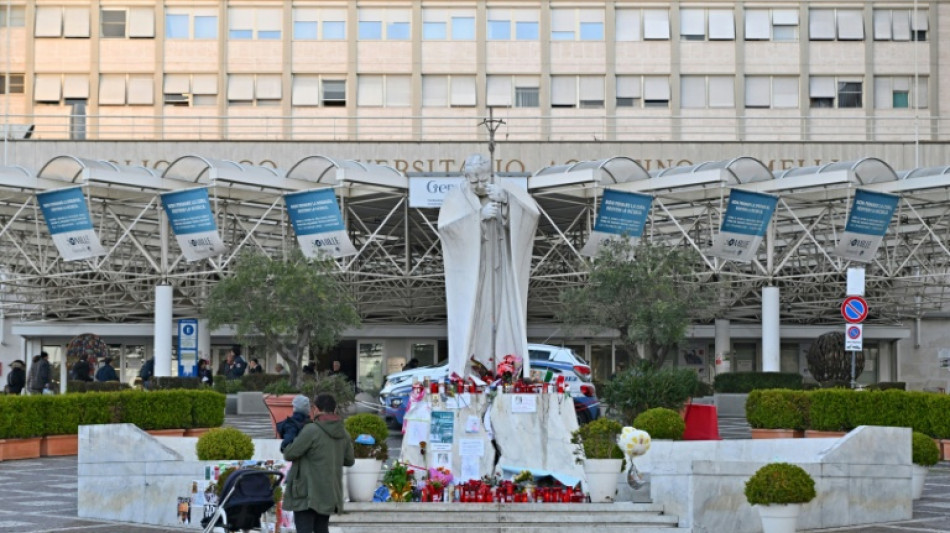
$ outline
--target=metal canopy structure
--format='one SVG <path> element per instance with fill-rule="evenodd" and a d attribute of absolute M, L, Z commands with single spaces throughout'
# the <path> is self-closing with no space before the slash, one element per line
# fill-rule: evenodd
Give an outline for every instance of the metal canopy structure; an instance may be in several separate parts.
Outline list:
<path fill-rule="evenodd" d="M 130 167 L 65 155 L 54 158 L 35 174 L 21 167 L 0 167 L 0 246 L 4 259 L 0 307 L 5 315 L 23 320 L 150 322 L 153 318 L 154 286 L 164 281 L 173 285 L 175 316 L 197 316 L 211 286 L 226 274 L 238 255 L 252 249 L 279 258 L 297 245 L 282 197 L 287 193 L 331 186 L 335 190 L 356 255 L 337 260 L 339 271 L 353 291 L 365 324 L 444 324 L 445 302 L 441 248 L 436 230 L 438 209 L 409 208 L 409 178 L 392 168 L 315 155 L 304 158 L 286 171 L 188 155 L 175 159 L 162 175 L 142 167 Z M 900 196 L 898 209 L 875 260 L 865 265 L 872 322 L 893 324 L 929 312 L 950 309 L 950 166 L 896 172 L 885 162 L 872 158 L 790 170 L 773 175 L 762 162 L 746 156 L 649 173 L 628 156 L 541 169 L 528 178 L 528 188 L 543 211 L 534 245 L 529 302 L 529 323 L 554 323 L 560 291 L 585 281 L 589 260 L 578 253 L 589 237 L 605 187 L 653 195 L 654 201 L 644 238 L 696 250 L 702 255 L 693 282 L 719 284 L 720 300 L 714 315 L 740 322 L 760 322 L 762 286 L 780 287 L 783 323 L 836 324 L 849 262 L 831 254 L 845 226 L 855 190 L 861 188 Z M 708 250 L 720 227 L 731 190 L 737 188 L 777 195 L 779 202 L 765 241 L 750 263 L 738 263 L 713 257 Z M 105 256 L 83 261 L 64 262 L 53 244 L 35 197 L 36 192 L 82 186 Z M 160 200 L 163 192 L 206 186 L 226 253 L 204 261 L 187 262 L 171 235 Z"/>

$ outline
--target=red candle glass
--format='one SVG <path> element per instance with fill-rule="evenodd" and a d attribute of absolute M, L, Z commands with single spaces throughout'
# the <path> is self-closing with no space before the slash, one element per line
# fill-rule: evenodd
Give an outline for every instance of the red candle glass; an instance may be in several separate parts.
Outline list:
<path fill-rule="evenodd" d="M 439 383 L 434 381 L 430 383 L 430 393 L 437 394 L 439 391 Z"/>

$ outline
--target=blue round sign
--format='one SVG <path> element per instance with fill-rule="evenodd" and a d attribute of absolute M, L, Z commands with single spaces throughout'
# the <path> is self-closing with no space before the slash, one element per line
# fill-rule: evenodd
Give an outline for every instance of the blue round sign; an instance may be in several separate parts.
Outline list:
<path fill-rule="evenodd" d="M 184 335 L 192 335 L 195 333 L 195 329 L 193 325 L 189 324 L 183 326 L 182 330 Z"/>
<path fill-rule="evenodd" d="M 866 301 L 861 296 L 848 296 L 841 305 L 841 313 L 846 322 L 851 323 L 861 323 L 867 318 L 869 309 Z"/>
<path fill-rule="evenodd" d="M 857 339 L 861 337 L 861 329 L 856 326 L 851 326 L 847 328 L 847 334 L 850 339 Z"/>

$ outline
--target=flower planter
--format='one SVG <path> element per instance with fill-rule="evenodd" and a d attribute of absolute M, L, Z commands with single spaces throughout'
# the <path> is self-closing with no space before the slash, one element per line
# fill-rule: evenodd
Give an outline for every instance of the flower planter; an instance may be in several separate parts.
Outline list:
<path fill-rule="evenodd" d="M 42 438 L 40 450 L 41 456 L 66 456 L 78 454 L 78 434 L 70 435 L 49 435 Z"/>
<path fill-rule="evenodd" d="M 12 439 L 0 439 L 0 459 L 5 460 L 27 459 L 32 458 L 39 458 L 42 439 L 40 436 L 34 438 Z"/>
<path fill-rule="evenodd" d="M 354 466 L 348 467 L 346 476 L 349 496 L 351 501 L 360 502 L 371 502 L 375 491 L 379 485 L 379 480 L 382 467 L 382 461 L 374 459 L 363 458 L 355 460 Z"/>
<path fill-rule="evenodd" d="M 804 430 L 786 429 L 776 429 L 754 428 L 750 429 L 752 439 L 766 439 L 789 438 L 804 438 L 805 434 Z"/>
<path fill-rule="evenodd" d="M 613 502 L 617 491 L 618 483 L 618 476 L 620 475 L 623 462 L 623 459 L 585 459 L 584 464 L 584 469 L 588 483 L 591 502 L 594 503 Z"/>
<path fill-rule="evenodd" d="M 771 504 L 769 505 L 755 505 L 754 507 L 758 510 L 762 523 L 764 533 L 794 533 L 796 529 L 798 517 L 801 509 L 801 504 Z"/>
<path fill-rule="evenodd" d="M 941 459 L 945 461 L 950 461 L 950 439 L 940 439 L 939 443 L 941 451 Z"/>
<path fill-rule="evenodd" d="M 279 438 L 276 428 L 277 423 L 282 421 L 293 414 L 293 409 L 292 402 L 296 394 L 286 394 L 284 395 L 264 395 L 263 399 L 264 403 L 268 410 L 270 416 L 272 428 L 274 432 L 274 438 Z"/>
<path fill-rule="evenodd" d="M 920 466 L 916 464 L 911 466 L 912 478 L 912 498 L 915 500 L 921 497 L 924 489 L 925 479 L 928 472 L 928 467 Z"/>
<path fill-rule="evenodd" d="M 845 436 L 848 432 L 840 431 L 826 431 L 806 429 L 804 433 L 804 438 L 839 438 Z"/>
<path fill-rule="evenodd" d="M 212 428 L 189 428 L 184 430 L 184 437 L 199 437 L 209 432 Z"/>
<path fill-rule="evenodd" d="M 147 430 L 147 433 L 154 436 L 163 436 L 180 437 L 184 436 L 185 430 L 183 429 L 161 429 L 159 430 Z"/>

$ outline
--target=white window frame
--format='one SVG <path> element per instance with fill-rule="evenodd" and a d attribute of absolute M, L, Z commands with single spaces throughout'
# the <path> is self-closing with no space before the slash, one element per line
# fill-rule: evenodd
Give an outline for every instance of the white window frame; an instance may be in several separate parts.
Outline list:
<path fill-rule="evenodd" d="M 862 41 L 866 39 L 866 32 L 864 26 L 863 12 L 861 9 L 847 8 L 848 9 L 822 8 L 809 8 L 809 41 Z"/>
<path fill-rule="evenodd" d="M 606 37 L 605 19 L 606 15 L 604 9 L 590 8 L 557 7 L 551 9 L 551 33 L 549 37 L 552 42 L 559 41 L 566 41 L 603 42 Z M 592 39 L 584 38 L 583 32 L 585 24 L 600 24 L 600 39 Z M 554 39 L 555 33 L 562 34 L 571 34 L 571 39 Z"/>
<path fill-rule="evenodd" d="M 750 8 L 745 11 L 745 33 L 744 37 L 746 41 L 798 42 L 799 34 L 799 12 L 795 9 L 768 9 Z M 777 34 L 780 34 L 779 28 L 792 28 L 792 37 L 787 39 L 777 38 Z"/>
<path fill-rule="evenodd" d="M 867 92 L 864 86 L 864 79 L 860 76 L 851 76 L 843 75 L 841 76 L 811 76 L 809 79 L 809 107 L 813 109 L 817 108 L 850 109 L 860 109 L 866 107 L 866 98 Z M 846 107 L 841 107 L 841 85 L 845 83 L 861 83 L 861 106 L 856 107 L 852 106 Z M 829 107 L 814 105 L 814 99 L 831 100 L 831 106 Z"/>
<path fill-rule="evenodd" d="M 162 88 L 162 105 L 194 107 L 217 105 L 218 85 L 218 73 L 165 73 Z"/>
<path fill-rule="evenodd" d="M 357 79 L 357 107 L 385 107 L 390 108 L 411 106 L 411 75 L 360 75 Z"/>
<path fill-rule="evenodd" d="M 358 39 L 365 40 L 359 33 L 359 24 L 366 22 L 376 22 L 380 24 L 380 36 L 379 41 L 406 41 L 412 39 L 411 11 L 407 8 L 396 8 L 380 7 L 366 8 L 362 7 L 358 9 L 357 32 Z M 405 39 L 389 37 L 391 24 L 408 24 L 408 34 Z M 373 39 L 369 41 L 375 41 L 378 39 Z"/>
<path fill-rule="evenodd" d="M 220 36 L 220 31 L 217 30 L 219 18 L 217 9 L 211 8 L 197 8 L 193 9 L 177 8 L 167 8 L 163 15 L 166 21 L 168 16 L 183 16 L 187 17 L 187 27 L 188 35 L 185 37 L 172 38 L 167 36 L 167 25 L 165 40 L 195 40 L 208 41 L 217 40 Z M 215 19 L 215 37 L 196 37 L 195 32 L 196 19 L 200 17 Z"/>
<path fill-rule="evenodd" d="M 24 5 L 12 5 L 10 8 L 11 17 L 9 22 L 6 20 L 7 12 L 6 6 L 0 9 L 0 28 L 11 27 L 25 27 L 26 10 Z"/>
<path fill-rule="evenodd" d="M 228 40 L 258 40 L 279 41 L 284 38 L 282 24 L 282 12 L 280 8 L 229 7 L 227 12 L 228 22 Z M 233 31 L 250 31 L 250 38 L 237 38 L 230 36 Z M 261 32 L 277 33 L 276 38 L 261 38 Z"/>
<path fill-rule="evenodd" d="M 681 75 L 681 88 L 680 109 L 724 109 L 735 108 L 735 77 L 726 75 Z M 687 96 L 692 92 L 702 93 L 701 102 L 695 102 Z"/>
<path fill-rule="evenodd" d="M 75 6 L 37 6 L 35 11 L 34 32 L 34 37 L 47 38 L 45 37 L 57 38 L 61 37 L 68 38 L 89 38 L 91 33 L 91 16 L 89 7 Z"/>
<path fill-rule="evenodd" d="M 744 89 L 745 93 L 745 108 L 750 109 L 797 109 L 799 105 L 799 77 L 791 76 L 747 75 L 745 79 Z M 793 84 L 795 90 L 788 90 Z"/>
<path fill-rule="evenodd" d="M 527 76 L 503 74 L 499 75 L 487 75 L 486 106 L 491 107 L 518 108 L 537 108 L 540 104 L 538 100 L 540 89 L 540 76 Z M 534 90 L 536 105 L 525 106 L 519 96 L 524 90 Z"/>
<path fill-rule="evenodd" d="M 925 9 L 915 12 L 911 9 L 873 9 L 873 40 L 878 41 L 911 41 L 924 42 L 928 40 L 929 20 L 929 10 Z"/>
<path fill-rule="evenodd" d="M 894 75 L 890 76 L 874 76 L 874 109 L 927 109 L 929 105 L 929 76 L 918 76 L 916 90 L 914 83 L 914 75 Z M 908 106 L 904 108 L 895 108 L 893 104 L 894 92 L 907 92 Z"/>
<path fill-rule="evenodd" d="M 306 41 L 323 40 L 338 41 L 346 39 L 346 10 L 338 8 L 304 7 L 296 7 L 293 9 L 292 32 L 292 39 L 296 41 Z M 305 38 L 297 35 L 296 28 L 296 24 L 307 22 L 314 23 L 316 27 L 316 38 Z M 342 24 L 344 34 L 342 38 L 327 38 L 325 32 L 327 23 L 338 23 Z"/>
<path fill-rule="evenodd" d="M 430 108 L 463 107 L 476 107 L 477 101 L 475 75 L 447 75 L 437 74 L 435 75 L 422 75 L 422 106 Z"/>

